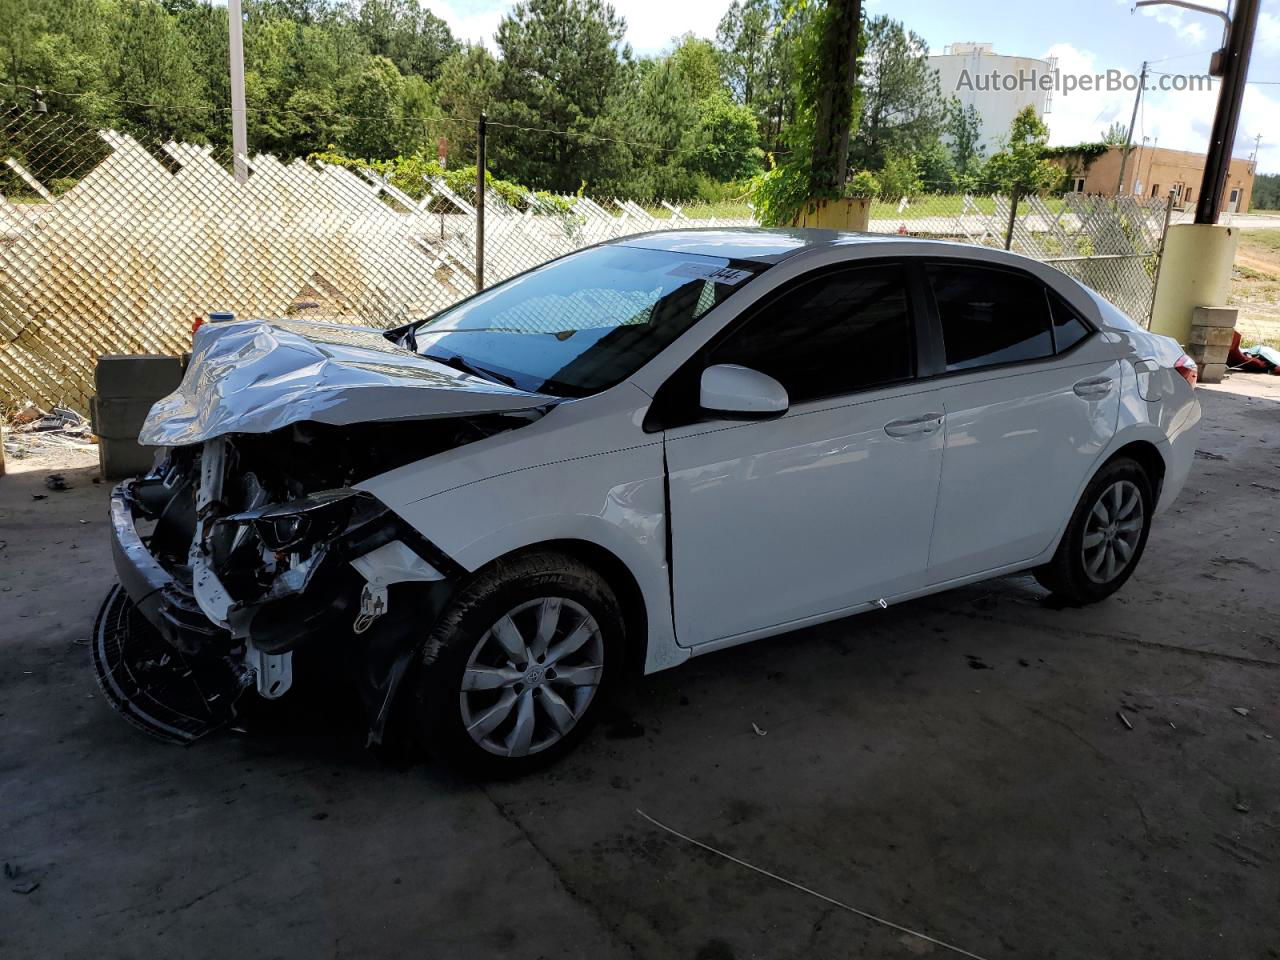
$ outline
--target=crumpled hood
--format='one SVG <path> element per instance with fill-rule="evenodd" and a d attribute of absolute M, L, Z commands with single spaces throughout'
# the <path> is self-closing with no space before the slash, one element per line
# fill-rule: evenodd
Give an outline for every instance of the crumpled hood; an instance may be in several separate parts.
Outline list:
<path fill-rule="evenodd" d="M 196 333 L 190 364 L 178 389 L 152 406 L 140 432 L 139 442 L 145 445 L 176 446 L 198 443 L 228 433 L 264 433 L 304 420 L 336 425 L 404 419 L 420 419 L 527 409 L 553 402 L 544 395 L 522 391 L 470 375 L 415 354 L 388 341 L 379 330 L 342 325 L 288 320 L 250 320 L 202 325 Z"/>

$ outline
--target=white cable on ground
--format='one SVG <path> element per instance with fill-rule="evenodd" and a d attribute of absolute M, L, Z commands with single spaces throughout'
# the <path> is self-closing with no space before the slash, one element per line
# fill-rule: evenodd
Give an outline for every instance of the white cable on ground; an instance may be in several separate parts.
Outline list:
<path fill-rule="evenodd" d="M 918 938 L 973 960 L 986 960 L 977 954 L 859 909 L 740 859 L 669 827 L 637 808 L 635 812 L 655 826 L 670 834 L 720 857 L 805 893 L 860 917 Z"/>

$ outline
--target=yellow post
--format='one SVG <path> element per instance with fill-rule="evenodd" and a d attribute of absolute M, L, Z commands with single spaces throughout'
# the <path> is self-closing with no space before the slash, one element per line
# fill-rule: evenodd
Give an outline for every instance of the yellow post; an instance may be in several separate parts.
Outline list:
<path fill-rule="evenodd" d="M 794 225 L 800 227 L 823 228 L 845 231 L 867 231 L 869 223 L 870 199 L 864 198 L 838 198 L 811 201 L 797 218 Z"/>
<path fill-rule="evenodd" d="M 1170 227 L 1167 234 L 1152 315 L 1151 331 L 1175 338 L 1184 346 L 1189 342 L 1193 313 L 1197 307 L 1213 307 L 1226 305 L 1239 232 L 1233 227 L 1205 224 L 1179 224 Z"/>

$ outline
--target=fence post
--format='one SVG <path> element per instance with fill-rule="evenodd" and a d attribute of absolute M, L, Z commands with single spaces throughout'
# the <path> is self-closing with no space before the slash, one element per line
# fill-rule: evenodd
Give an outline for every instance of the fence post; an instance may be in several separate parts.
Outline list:
<path fill-rule="evenodd" d="M 1010 213 L 1006 233 L 1004 247 L 1005 250 L 1010 250 L 1012 242 L 1017 213 L 1018 201 L 1018 191 L 1016 187 L 1010 191 Z"/>
<path fill-rule="evenodd" d="M 485 204 L 486 136 L 486 115 L 482 112 L 477 122 L 477 179 L 475 208 L 476 212 L 476 264 L 475 268 L 476 292 L 482 291 L 484 286 Z"/>
<path fill-rule="evenodd" d="M 1156 295 L 1159 282 L 1163 259 L 1165 241 L 1170 223 L 1174 200 L 1174 190 L 1170 189 L 1166 201 L 1165 212 L 1162 229 L 1156 251 L 1156 265 L 1152 285 L 1152 292 L 1151 301 L 1148 308 L 1146 327 L 1150 329 L 1153 318 Z"/>

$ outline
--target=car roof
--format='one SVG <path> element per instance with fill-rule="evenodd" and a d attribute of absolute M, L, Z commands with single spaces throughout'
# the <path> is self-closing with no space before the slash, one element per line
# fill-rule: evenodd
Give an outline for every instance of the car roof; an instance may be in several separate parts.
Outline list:
<path fill-rule="evenodd" d="M 612 242 L 619 245 L 689 254 L 698 254 L 773 264 L 805 251 L 826 247 L 857 244 L 892 244 L 908 241 L 919 243 L 921 239 L 891 234 L 862 233 L 810 228 L 761 228 L 757 227 L 717 228 L 711 227 L 658 231 L 621 238 Z M 938 246 L 951 246 L 940 242 Z"/>

